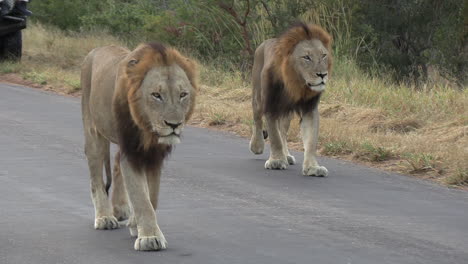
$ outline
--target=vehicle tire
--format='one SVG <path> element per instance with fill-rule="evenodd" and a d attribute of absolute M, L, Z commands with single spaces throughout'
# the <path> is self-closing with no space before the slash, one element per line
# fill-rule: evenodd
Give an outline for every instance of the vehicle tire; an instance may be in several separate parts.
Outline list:
<path fill-rule="evenodd" d="M 0 37 L 0 60 L 11 60 L 16 61 L 21 59 L 22 51 L 22 35 L 21 31 L 17 31 L 12 33 L 11 33 L 4 36 Z"/>

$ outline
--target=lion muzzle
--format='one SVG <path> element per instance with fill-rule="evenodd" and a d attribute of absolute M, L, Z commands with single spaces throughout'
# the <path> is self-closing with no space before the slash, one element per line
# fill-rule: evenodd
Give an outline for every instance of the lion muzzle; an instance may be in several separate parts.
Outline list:
<path fill-rule="evenodd" d="M 181 143 L 180 137 L 181 136 L 174 133 L 171 134 L 166 136 L 160 136 L 158 139 L 158 143 L 160 144 L 173 145 Z"/>
<path fill-rule="evenodd" d="M 326 87 L 325 82 L 322 81 L 321 83 L 317 84 L 315 84 L 315 85 L 309 82 L 307 83 L 307 87 L 311 90 L 315 92 L 322 92 L 324 91 Z"/>

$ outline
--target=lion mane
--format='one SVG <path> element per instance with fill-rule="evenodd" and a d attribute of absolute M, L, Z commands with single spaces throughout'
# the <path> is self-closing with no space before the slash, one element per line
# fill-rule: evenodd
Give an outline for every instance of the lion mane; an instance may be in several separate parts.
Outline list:
<path fill-rule="evenodd" d="M 161 166 L 164 159 L 171 152 L 172 148 L 170 145 L 158 144 L 158 135 L 151 131 L 150 126 L 145 116 L 139 109 L 138 102 L 142 99 L 137 92 L 146 74 L 151 68 L 169 66 L 173 64 L 177 64 L 183 69 L 195 91 L 193 95 L 194 100 L 186 116 L 186 121 L 190 118 L 193 112 L 195 103 L 195 96 L 198 89 L 196 66 L 195 62 L 183 56 L 175 49 L 166 47 L 159 43 L 146 43 L 137 47 L 131 60 L 127 62 L 127 67 L 123 67 L 120 73 L 120 77 L 117 81 L 116 91 L 113 105 L 113 109 L 116 120 L 120 150 L 129 160 L 133 168 L 137 170 L 157 168 Z"/>
<path fill-rule="evenodd" d="M 291 64 L 290 57 L 298 43 L 304 40 L 319 39 L 327 49 L 329 53 L 328 60 L 328 71 L 330 74 L 332 67 L 332 49 L 331 51 L 332 38 L 327 32 L 317 25 L 305 24 L 300 22 L 292 26 L 279 37 L 274 49 L 274 56 L 272 66 L 268 71 L 269 79 L 269 86 L 264 106 L 264 112 L 275 116 L 279 116 L 287 114 L 292 111 L 305 112 L 314 108 L 310 108 L 319 102 L 321 93 L 316 92 L 309 89 L 305 86 L 304 82 Z"/>

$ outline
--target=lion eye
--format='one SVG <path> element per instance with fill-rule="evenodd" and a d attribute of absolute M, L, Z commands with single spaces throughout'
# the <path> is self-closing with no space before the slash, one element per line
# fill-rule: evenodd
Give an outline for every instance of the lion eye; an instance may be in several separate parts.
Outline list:
<path fill-rule="evenodd" d="M 311 60 L 310 56 L 306 55 L 308 56 L 304 56 L 303 59 L 305 59 L 307 61 L 311 61 Z"/>
<path fill-rule="evenodd" d="M 162 97 L 159 93 L 155 92 L 153 92 L 152 94 L 151 92 L 151 96 L 156 100 L 159 101 L 163 101 Z"/>
<path fill-rule="evenodd" d="M 186 97 L 188 94 L 187 92 L 182 92 L 180 95 L 180 97 L 181 99 Z"/>

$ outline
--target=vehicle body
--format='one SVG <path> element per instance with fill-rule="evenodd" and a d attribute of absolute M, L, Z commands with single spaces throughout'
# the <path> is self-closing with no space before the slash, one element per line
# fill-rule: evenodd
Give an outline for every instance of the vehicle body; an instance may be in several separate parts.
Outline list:
<path fill-rule="evenodd" d="M 0 0 L 0 61 L 7 60 L 20 60 L 22 53 L 22 35 L 21 30 L 26 28 L 26 21 L 28 16 L 33 14 L 25 8 L 29 0 Z"/>

